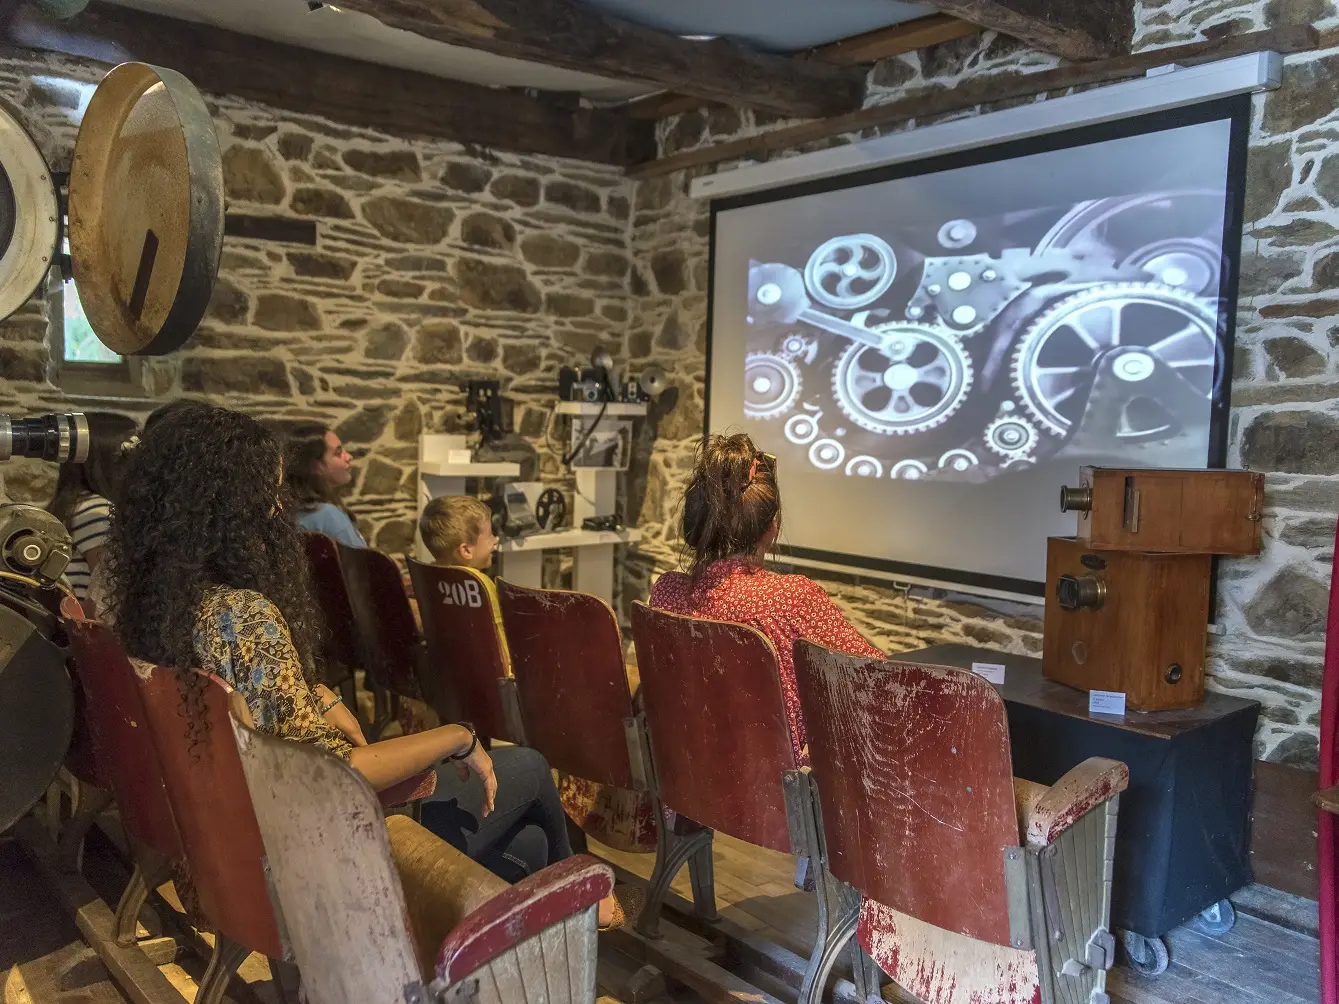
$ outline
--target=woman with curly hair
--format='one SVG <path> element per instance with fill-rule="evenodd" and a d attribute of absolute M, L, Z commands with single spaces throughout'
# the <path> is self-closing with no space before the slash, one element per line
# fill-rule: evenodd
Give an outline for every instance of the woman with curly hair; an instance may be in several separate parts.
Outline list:
<path fill-rule="evenodd" d="M 453 724 L 368 745 L 353 715 L 315 678 L 314 663 L 318 618 L 311 594 L 300 531 L 287 519 L 281 446 L 262 424 L 237 412 L 201 405 L 183 408 L 147 431 L 127 462 L 108 544 L 107 585 L 108 616 L 130 656 L 161 666 L 177 668 L 192 687 L 202 685 L 190 666 L 217 675 L 244 697 L 259 731 L 319 747 L 346 760 L 379 791 L 435 766 L 438 787 L 422 806 L 422 825 L 511 882 L 571 855 L 562 809 L 546 761 L 532 749 L 503 748 L 490 758 L 469 728 Z M 616 918 L 613 900 L 601 905 L 602 922 Z M 459 770 L 437 766 L 449 758 Z"/>
<path fill-rule="evenodd" d="M 340 504 L 339 493 L 352 479 L 352 458 L 334 431 L 318 423 L 306 423 L 289 430 L 284 452 L 286 484 L 296 505 L 295 517 L 301 529 L 324 534 L 350 546 L 365 547 L 366 543 L 350 515 Z"/>

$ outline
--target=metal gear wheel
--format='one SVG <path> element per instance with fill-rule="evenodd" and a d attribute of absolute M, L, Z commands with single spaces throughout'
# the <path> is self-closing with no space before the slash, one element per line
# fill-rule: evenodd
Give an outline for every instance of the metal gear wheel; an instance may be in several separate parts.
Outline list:
<path fill-rule="evenodd" d="M 1049 432 L 1062 437 L 1082 414 L 1085 402 L 1079 392 L 1091 382 L 1097 357 L 1110 350 L 1129 346 L 1137 350 L 1120 357 L 1125 379 L 1133 381 L 1150 376 L 1157 360 L 1167 364 L 1207 399 L 1212 396 L 1217 362 L 1217 322 L 1215 305 L 1183 290 L 1152 283 L 1105 283 L 1059 301 L 1037 317 L 1018 342 L 1011 365 L 1012 383 L 1027 411 Z"/>
<path fill-rule="evenodd" d="M 765 352 L 753 352 L 746 356 L 744 371 L 745 386 L 744 401 L 744 415 L 749 418 L 767 420 L 780 417 L 792 407 L 800 392 L 801 378 L 799 370 L 789 358 Z"/>
<path fill-rule="evenodd" d="M 1080 259 L 1100 259 L 1116 265 L 1152 242 L 1173 238 L 1204 237 L 1221 240 L 1223 205 L 1222 193 L 1206 189 L 1195 189 L 1171 192 L 1152 192 L 1131 196 L 1108 197 L 1079 203 L 1058 220 L 1034 249 L 1037 254 L 1056 249 L 1066 249 Z"/>
<path fill-rule="evenodd" d="M 1143 270 L 1161 284 L 1195 294 L 1207 295 L 1217 291 L 1222 254 L 1219 249 L 1209 240 L 1173 238 L 1154 242 L 1140 249 L 1128 258 L 1122 265 Z"/>
<path fill-rule="evenodd" d="M 871 326 L 884 338 L 881 349 L 855 344 L 845 351 L 834 370 L 833 387 L 838 406 L 854 423 L 870 431 L 887 435 L 910 435 L 939 426 L 963 406 L 973 383 L 972 360 L 956 336 L 935 326 L 903 322 L 892 322 Z"/>
<path fill-rule="evenodd" d="M 804 271 L 804 282 L 811 297 L 825 306 L 839 310 L 854 310 L 870 305 L 886 292 L 896 277 L 897 267 L 896 253 L 886 241 L 872 234 L 852 234 L 833 238 L 820 245 L 809 258 Z"/>
<path fill-rule="evenodd" d="M 809 461 L 817 468 L 821 470 L 831 470 L 840 466 L 845 458 L 845 449 L 842 444 L 833 439 L 819 439 L 811 445 L 809 452 Z"/>
<path fill-rule="evenodd" d="M 928 466 L 920 460 L 908 459 L 895 464 L 890 471 L 890 477 L 897 479 L 919 480 L 928 473 Z"/>
<path fill-rule="evenodd" d="M 1005 415 L 994 420 L 985 428 L 984 437 L 987 447 L 997 454 L 1009 460 L 1026 459 L 1037 444 L 1039 435 L 1035 427 L 1024 418 L 1013 415 Z"/>
<path fill-rule="evenodd" d="M 797 445 L 809 445 L 819 434 L 818 415 L 798 414 L 788 419 L 784 426 L 784 434 L 789 441 Z"/>
<path fill-rule="evenodd" d="M 955 449 L 946 452 L 938 461 L 938 467 L 942 470 L 950 470 L 956 472 L 962 472 L 980 464 L 977 456 L 967 449 Z"/>
<path fill-rule="evenodd" d="M 845 472 L 848 476 L 880 478 L 883 474 L 883 463 L 877 458 L 865 455 L 853 457 L 846 465 Z"/>

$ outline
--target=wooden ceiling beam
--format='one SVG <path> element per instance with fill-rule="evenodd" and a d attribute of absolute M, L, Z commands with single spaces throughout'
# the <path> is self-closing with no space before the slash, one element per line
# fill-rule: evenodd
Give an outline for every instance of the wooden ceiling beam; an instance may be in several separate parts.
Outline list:
<path fill-rule="evenodd" d="M 980 26 L 946 14 L 933 14 L 854 36 L 812 49 L 797 58 L 808 58 L 835 65 L 860 66 L 980 32 Z M 697 109 L 709 103 L 687 94 L 665 91 L 628 101 L 616 107 L 633 119 L 657 120 Z"/>
<path fill-rule="evenodd" d="M 140 12 L 98 0 L 71 22 L 62 22 L 24 10 L 2 36 L 7 46 L 30 50 L 53 51 L 102 63 L 137 60 L 180 70 L 204 92 L 240 98 L 348 125 L 406 137 L 430 137 L 510 151 L 624 165 L 654 156 L 653 128 L 613 112 L 579 108 L 569 99 L 485 87 L 323 53 L 208 26 Z"/>
<path fill-rule="evenodd" d="M 942 12 L 1016 38 L 1037 49 L 1075 60 L 1116 57 L 1130 52 L 1134 25 L 1133 0 L 923 0 L 926 4 Z"/>
<path fill-rule="evenodd" d="M 913 19 L 814 48 L 809 54 L 813 58 L 837 65 L 867 64 L 981 32 L 981 26 L 957 17 L 940 13 Z"/>
<path fill-rule="evenodd" d="M 562 0 L 338 0 L 341 7 L 371 15 L 387 25 L 435 40 L 500 55 L 673 90 L 705 100 L 749 106 L 792 117 L 822 117 L 858 109 L 863 99 L 864 74 L 852 69 L 757 52 L 724 39 L 691 40 L 626 21 Z"/>
<path fill-rule="evenodd" d="M 1282 54 L 1312 51 L 1339 42 L 1339 38 L 1324 36 L 1310 25 L 1290 25 L 1255 32 L 1149 50 L 1104 60 L 1068 64 L 1054 69 L 1022 74 L 1005 73 L 965 80 L 950 88 L 928 88 L 891 102 L 871 106 L 845 116 L 787 126 L 740 139 L 699 147 L 628 168 L 627 176 L 641 180 L 727 162 L 767 159 L 772 154 L 841 136 L 921 118 L 963 112 L 987 103 L 1052 93 L 1063 94 L 1072 88 L 1111 83 L 1143 76 L 1149 69 L 1170 64 L 1194 65 L 1268 50 Z"/>

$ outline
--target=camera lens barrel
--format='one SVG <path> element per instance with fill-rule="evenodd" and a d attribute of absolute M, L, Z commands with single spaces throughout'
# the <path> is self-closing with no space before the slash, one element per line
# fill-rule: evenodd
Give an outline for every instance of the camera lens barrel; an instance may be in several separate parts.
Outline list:
<path fill-rule="evenodd" d="M 17 419 L 0 414 L 0 461 L 16 456 L 62 463 L 83 463 L 87 459 L 89 444 L 87 417 L 79 413 L 53 414 Z"/>

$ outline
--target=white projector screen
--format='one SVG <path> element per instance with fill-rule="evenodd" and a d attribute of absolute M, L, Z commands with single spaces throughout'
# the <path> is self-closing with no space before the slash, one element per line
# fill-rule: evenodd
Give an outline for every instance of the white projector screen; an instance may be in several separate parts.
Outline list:
<path fill-rule="evenodd" d="M 980 588 L 1041 595 L 1047 536 L 1074 534 L 1074 515 L 1059 512 L 1058 491 L 1086 464 L 1135 467 L 1220 467 L 1224 458 L 1233 319 L 1239 251 L 1249 97 L 1240 97 L 1084 129 L 713 202 L 707 432 L 747 431 L 761 449 L 776 454 L 783 497 L 783 550 L 793 555 Z"/>

